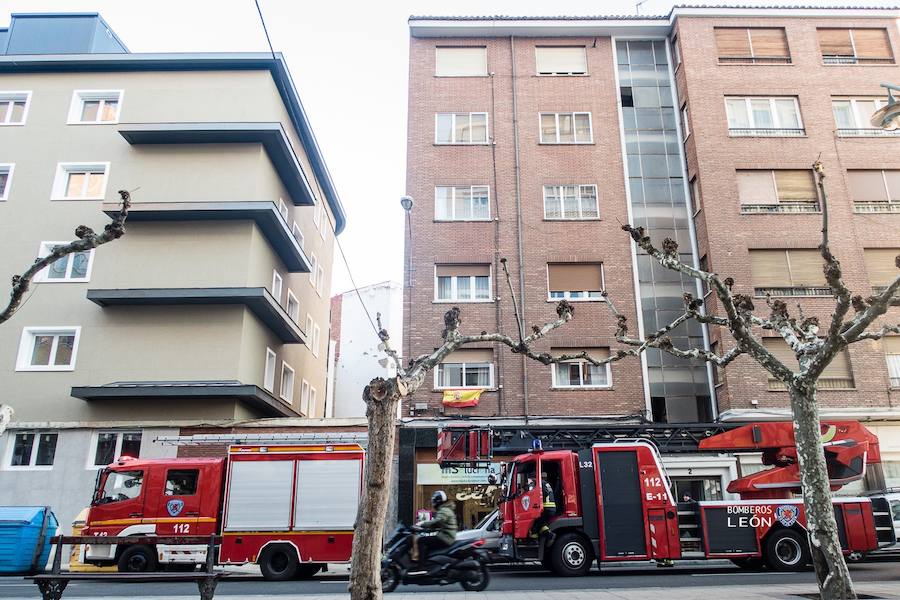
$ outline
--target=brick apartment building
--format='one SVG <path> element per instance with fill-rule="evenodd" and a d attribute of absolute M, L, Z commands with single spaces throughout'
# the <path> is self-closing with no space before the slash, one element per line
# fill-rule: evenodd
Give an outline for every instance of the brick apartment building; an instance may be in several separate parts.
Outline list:
<path fill-rule="evenodd" d="M 684 259 L 736 279 L 736 290 L 763 298 L 767 292 L 826 320 L 833 305 L 816 253 L 822 212 L 810 165 L 820 156 L 826 168 L 832 247 L 844 265 L 849 286 L 863 295 L 894 277 L 893 258 L 900 250 L 900 136 L 871 127 L 868 116 L 884 103 L 883 81 L 899 82 L 897 9 L 745 8 L 678 8 L 660 17 L 411 17 L 407 193 L 415 198 L 405 256 L 405 356 L 416 356 L 437 347 L 446 308 L 460 306 L 464 331 L 517 331 L 500 259 L 506 257 L 527 326 L 552 318 L 559 297 L 575 302 L 575 319 L 543 340 L 537 349 L 560 353 L 582 348 L 599 357 L 616 348 L 613 319 L 599 292 L 605 289 L 636 330 L 651 331 L 680 315 L 683 292 L 704 295 L 695 282 L 662 269 L 636 250 L 619 227 L 624 221 L 645 226 L 655 240 L 677 238 Z M 400 504 L 401 518 L 424 506 L 430 490 L 440 485 L 464 492 L 472 482 L 435 469 L 435 422 L 485 422 L 507 428 L 586 427 L 616 421 L 678 424 L 786 418 L 789 398 L 752 360 L 743 357 L 722 371 L 652 352 L 599 369 L 581 363 L 548 367 L 487 345 L 458 351 L 436 370 L 433 388 L 420 391 L 403 408 L 400 484 L 416 506 Z M 868 486 L 900 483 L 900 338 L 857 344 L 832 364 L 820 383 L 819 399 L 826 417 L 866 419 L 882 440 L 883 472 L 869 473 Z M 696 497 L 721 498 L 727 478 L 758 467 L 758 457 L 670 457 L 666 459 L 677 480 Z M 675 344 L 727 351 L 730 341 L 695 324 L 676 330 Z M 484 388 L 477 407 L 453 408 L 441 404 L 446 389 Z M 487 510 L 486 503 L 466 502 L 466 519 Z M 897 323 L 900 311 L 894 308 L 887 318 Z"/>

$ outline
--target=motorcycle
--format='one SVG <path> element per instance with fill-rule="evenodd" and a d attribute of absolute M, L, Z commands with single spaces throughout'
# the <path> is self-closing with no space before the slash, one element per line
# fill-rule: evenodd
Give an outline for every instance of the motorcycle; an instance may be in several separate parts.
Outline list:
<path fill-rule="evenodd" d="M 488 560 L 487 553 L 479 548 L 485 543 L 483 539 L 457 541 L 446 548 L 431 552 L 421 568 L 413 563 L 410 554 L 415 534 L 422 532 L 422 528 L 414 527 L 410 528 L 402 524 L 397 527 L 385 546 L 385 555 L 381 563 L 382 589 L 384 593 L 392 592 L 400 583 L 420 585 L 444 585 L 459 583 L 466 591 L 482 591 L 487 588 L 490 577 L 486 564 Z"/>

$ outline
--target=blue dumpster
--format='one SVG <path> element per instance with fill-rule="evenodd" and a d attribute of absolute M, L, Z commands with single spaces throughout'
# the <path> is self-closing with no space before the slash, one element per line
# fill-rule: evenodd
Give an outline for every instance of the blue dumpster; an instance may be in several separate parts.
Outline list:
<path fill-rule="evenodd" d="M 0 573 L 29 573 L 43 571 L 49 558 L 52 537 L 57 529 L 58 521 L 48 506 L 0 506 Z"/>

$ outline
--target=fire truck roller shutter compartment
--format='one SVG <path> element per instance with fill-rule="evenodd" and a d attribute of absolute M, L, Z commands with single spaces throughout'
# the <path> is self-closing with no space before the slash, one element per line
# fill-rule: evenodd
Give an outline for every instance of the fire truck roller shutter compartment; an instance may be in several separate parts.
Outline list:
<path fill-rule="evenodd" d="M 288 530 L 290 523 L 294 460 L 267 460 L 265 461 L 234 461 L 231 464 L 224 531 L 247 531 Z"/>
<path fill-rule="evenodd" d="M 296 503 L 294 518 L 294 530 L 352 530 L 356 518 L 359 501 L 362 463 L 360 459 L 306 460 L 301 459 L 297 462 Z"/>
<path fill-rule="evenodd" d="M 633 451 L 616 451 L 612 452 L 595 452 L 595 460 L 599 465 L 599 474 L 601 493 L 603 500 L 602 515 L 605 556 L 635 556 L 646 555 L 644 517 L 642 513 L 642 502 L 638 468 L 637 453 Z"/>

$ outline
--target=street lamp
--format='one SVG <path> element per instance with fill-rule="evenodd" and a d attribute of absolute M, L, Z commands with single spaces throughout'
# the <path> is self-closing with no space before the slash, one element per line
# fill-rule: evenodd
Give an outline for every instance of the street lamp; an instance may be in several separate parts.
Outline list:
<path fill-rule="evenodd" d="M 402 196 L 400 200 L 401 207 L 407 212 L 407 214 L 411 211 L 413 204 L 413 198 L 410 196 Z"/>
<path fill-rule="evenodd" d="M 900 104 L 892 95 L 891 90 L 900 91 L 900 86 L 884 83 L 880 86 L 886 88 L 888 99 L 888 104 L 875 112 L 870 119 L 870 124 L 874 127 L 886 130 L 896 130 L 900 125 Z"/>

